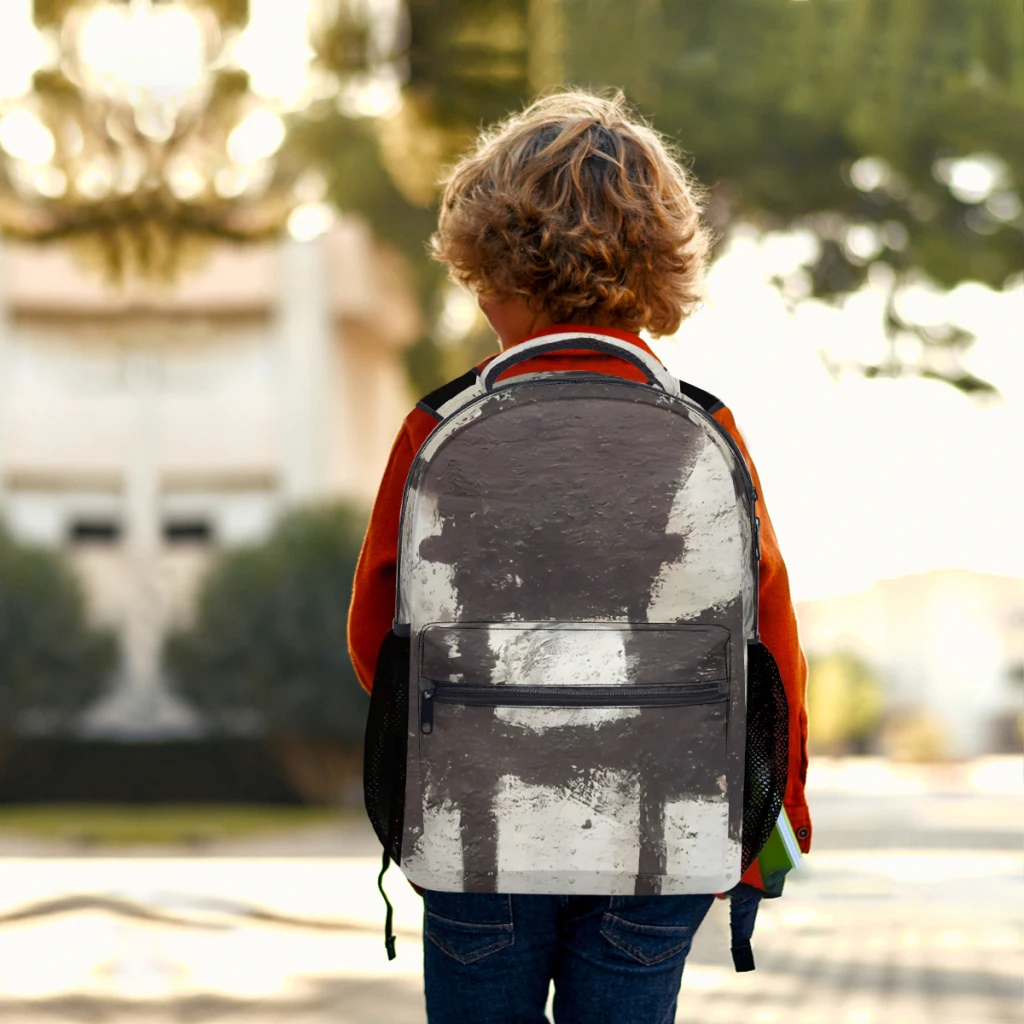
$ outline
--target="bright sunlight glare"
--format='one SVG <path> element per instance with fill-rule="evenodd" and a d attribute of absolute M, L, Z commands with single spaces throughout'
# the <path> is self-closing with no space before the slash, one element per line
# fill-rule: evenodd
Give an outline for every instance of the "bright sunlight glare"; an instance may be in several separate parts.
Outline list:
<path fill-rule="evenodd" d="M 0 6 L 0 101 L 24 95 L 31 89 L 33 74 L 49 60 L 50 52 L 43 38 L 35 29 L 32 19 L 32 0 L 5 0 Z"/>
<path fill-rule="evenodd" d="M 348 116 L 359 117 L 375 117 L 388 116 L 397 112 L 402 103 L 401 84 L 396 74 L 392 71 L 383 71 L 367 75 L 354 77 L 341 91 L 339 98 L 339 106 Z"/>
<path fill-rule="evenodd" d="M 11 156 L 31 164 L 44 164 L 54 155 L 54 138 L 49 129 L 30 111 L 19 107 L 11 111 L 0 120 L 0 147 Z"/>
<path fill-rule="evenodd" d="M 249 0 L 250 20 L 234 48 L 233 59 L 249 76 L 250 87 L 256 95 L 281 103 L 286 109 L 300 106 L 308 86 L 308 68 L 312 52 L 308 37 L 308 20 L 312 0 L 289 0 L 288 4 L 277 0 Z"/>
<path fill-rule="evenodd" d="M 1005 184 L 1007 174 L 1007 170 L 1002 160 L 989 154 L 974 154 L 974 155 L 957 159 L 947 158 L 936 161 L 934 172 L 935 177 L 946 185 L 957 199 L 964 203 L 974 204 L 983 202 L 997 189 Z"/>
<path fill-rule="evenodd" d="M 199 85 L 203 79 L 206 57 L 202 34 L 198 23 L 184 7 L 172 5 L 155 9 L 140 5 L 131 11 L 122 6 L 100 6 L 89 15 L 82 27 L 80 41 L 82 59 L 93 71 L 106 89 L 118 92 L 138 90 L 164 102 L 180 97 Z"/>
<path fill-rule="evenodd" d="M 1024 287 L 997 292 L 978 284 L 963 284 L 950 293 L 919 287 L 902 295 L 901 313 L 925 323 L 952 321 L 974 332 L 979 339 L 969 354 L 969 369 L 994 382 L 1003 393 L 1003 402 L 982 409 L 944 383 L 924 380 L 865 380 L 853 372 L 833 380 L 817 355 L 822 347 L 838 359 L 873 360 L 885 354 L 885 340 L 880 328 L 886 296 L 884 287 L 869 285 L 848 299 L 843 310 L 809 300 L 790 315 L 771 278 L 790 273 L 806 253 L 807 241 L 795 233 L 762 235 L 739 229 L 710 271 L 706 306 L 683 325 L 675 340 L 655 343 L 672 372 L 720 396 L 733 410 L 761 473 L 769 511 L 786 557 L 795 598 L 808 600 L 867 589 L 874 581 L 939 568 L 964 568 L 1004 575 L 1024 575 L 1024 548 L 1014 543 L 1022 488 L 1006 467 L 1016 463 L 1015 439 L 1024 435 L 1024 350 L 1006 343 L 1008 326 L 1024 318 Z M 958 466 L 959 481 L 922 515 L 922 496 L 933 493 L 952 465 Z M 765 384 L 784 380 L 779 391 Z"/>
<path fill-rule="evenodd" d="M 289 235 L 297 241 L 311 241 L 329 230 L 336 218 L 334 208 L 326 203 L 320 202 L 300 204 L 291 212 L 287 224 Z"/>
<path fill-rule="evenodd" d="M 280 117 L 266 109 L 257 109 L 248 115 L 236 126 L 228 137 L 227 145 L 228 155 L 238 164 L 253 164 L 274 154 L 283 142 L 286 132 L 284 124 Z"/>

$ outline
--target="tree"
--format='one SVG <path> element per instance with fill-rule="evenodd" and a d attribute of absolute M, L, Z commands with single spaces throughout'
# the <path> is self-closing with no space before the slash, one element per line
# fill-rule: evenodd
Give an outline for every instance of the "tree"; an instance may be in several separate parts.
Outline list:
<path fill-rule="evenodd" d="M 0 527 L 0 732 L 9 733 L 27 728 L 37 731 L 58 732 L 73 729 L 82 711 L 104 692 L 117 662 L 117 646 L 112 632 L 93 628 L 87 623 L 83 595 L 77 578 L 61 557 L 46 550 L 20 546 Z"/>
<path fill-rule="evenodd" d="M 494 121 L 525 103 L 534 92 L 561 82 L 561 0 L 406 0 L 407 29 L 394 52 L 383 56 L 406 69 L 401 106 L 396 112 L 382 118 L 354 119 L 328 99 L 292 122 L 285 153 L 291 162 L 318 167 L 326 177 L 330 197 L 338 208 L 365 215 L 380 238 L 395 246 L 409 262 L 427 316 L 425 333 L 408 353 L 408 367 L 415 386 L 427 392 L 466 368 L 461 364 L 471 356 L 471 346 L 444 355 L 429 324 L 437 319 L 446 272 L 427 256 L 427 242 L 435 226 L 437 185 L 445 166 L 470 145 L 481 125 Z M 352 59 L 366 52 L 342 4 L 337 24 L 315 40 L 320 69 L 340 77 L 353 70 Z"/>
<path fill-rule="evenodd" d="M 656 124 L 693 153 L 696 176 L 712 187 L 711 218 L 722 235 L 739 219 L 766 228 L 808 227 L 818 238 L 818 254 L 797 276 L 779 283 L 795 301 L 808 296 L 836 302 L 863 285 L 872 267 L 889 280 L 890 298 L 883 327 L 890 342 L 889 357 L 877 365 L 856 367 L 871 376 L 920 375 L 944 380 L 969 393 L 992 389 L 965 370 L 959 358 L 973 338 L 951 324 L 912 324 L 899 314 L 899 295 L 905 284 L 924 276 L 945 289 L 972 279 L 1000 289 L 1024 268 L 1024 18 L 1008 0 L 805 0 L 734 0 L 720 4 L 649 3 L 630 13 L 610 0 L 569 0 L 567 7 L 580 18 L 566 36 L 568 76 L 587 85 L 621 85 Z"/>
<path fill-rule="evenodd" d="M 206 715 L 214 730 L 230 732 L 254 726 L 265 733 L 317 738 L 354 746 L 361 743 L 368 701 L 355 676 L 347 653 L 346 622 L 352 581 L 365 524 L 364 518 L 346 506 L 332 505 L 295 511 L 285 516 L 264 546 L 225 552 L 212 567 L 202 589 L 192 624 L 168 637 L 165 661 L 180 693 Z"/>
<path fill-rule="evenodd" d="M 1024 267 L 1024 20 L 1011 0 L 740 0 L 713 3 L 655 0 L 626 5 L 614 0 L 518 0 L 509 4 L 407 0 L 409 75 L 401 114 L 359 127 L 365 137 L 359 176 L 372 186 L 354 185 L 351 163 L 336 159 L 346 133 L 334 115 L 309 123 L 303 141 L 312 160 L 321 152 L 339 205 L 363 212 L 385 237 L 397 238 L 422 275 L 426 302 L 434 302 L 441 276 L 430 270 L 424 247 L 432 223 L 429 184 L 468 142 L 478 126 L 525 102 L 538 89 L 560 80 L 592 87 L 621 87 L 644 114 L 692 155 L 696 176 L 712 188 L 709 215 L 721 238 L 740 220 L 765 229 L 807 228 L 818 238 L 817 253 L 805 268 L 778 284 L 794 303 L 812 297 L 839 303 L 871 276 L 889 281 L 890 298 L 883 326 L 890 343 L 889 356 L 877 364 L 850 367 L 871 376 L 919 375 L 944 380 L 970 394 L 992 390 L 969 373 L 961 360 L 972 336 L 950 324 L 912 324 L 900 313 L 900 295 L 906 285 L 924 277 L 947 289 L 967 279 L 1002 288 Z M 422 386 L 430 384 L 431 346 L 427 340 L 414 353 Z"/>

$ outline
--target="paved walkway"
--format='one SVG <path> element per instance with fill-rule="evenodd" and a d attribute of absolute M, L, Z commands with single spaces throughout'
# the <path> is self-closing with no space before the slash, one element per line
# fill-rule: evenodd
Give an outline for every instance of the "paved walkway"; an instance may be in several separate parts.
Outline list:
<path fill-rule="evenodd" d="M 0 1021 L 40 1024 L 70 1021 L 145 1024 L 188 1022 L 331 1024 L 423 1024 L 419 899 L 393 870 L 388 884 L 398 907 L 399 959 L 388 965 L 380 942 L 381 908 L 375 886 L 377 863 L 372 837 L 357 829 L 344 835 L 309 834 L 304 857 L 277 840 L 217 850 L 210 857 L 8 857 L 0 863 Z M 782 900 L 763 907 L 755 943 L 758 971 L 736 976 L 729 963 L 726 907 L 719 903 L 699 933 L 686 969 L 677 1020 L 681 1024 L 1022 1024 L 1024 861 L 1021 850 L 1023 770 L 1022 764 L 1003 760 L 952 774 L 901 770 L 875 762 L 818 765 L 812 798 L 817 822 L 816 848 Z"/>

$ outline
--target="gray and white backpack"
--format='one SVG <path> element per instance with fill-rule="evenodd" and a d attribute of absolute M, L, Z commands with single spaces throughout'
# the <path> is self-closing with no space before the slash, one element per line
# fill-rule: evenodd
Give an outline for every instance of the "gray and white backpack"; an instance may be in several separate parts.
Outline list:
<path fill-rule="evenodd" d="M 758 530 L 753 483 L 736 443 L 710 414 L 721 405 L 707 393 L 678 381 L 641 348 L 606 337 L 572 333 L 549 336 L 516 346 L 420 403 L 440 421 L 417 455 L 407 479 L 401 522 L 396 620 L 378 659 L 366 736 L 365 789 L 367 811 L 389 858 L 419 887 L 448 891 L 573 894 L 718 894 L 733 888 L 776 824 L 785 785 L 787 720 L 784 693 L 771 655 L 757 642 Z M 599 351 L 640 367 L 647 383 L 574 370 L 499 377 L 518 362 L 565 349 Z"/>

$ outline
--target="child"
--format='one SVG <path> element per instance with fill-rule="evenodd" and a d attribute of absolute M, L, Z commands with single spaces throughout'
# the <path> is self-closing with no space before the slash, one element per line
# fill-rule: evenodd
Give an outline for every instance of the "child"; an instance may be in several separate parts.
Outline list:
<path fill-rule="evenodd" d="M 591 337 L 610 336 L 652 354 L 636 332 L 644 329 L 656 336 L 673 334 L 698 303 L 710 237 L 700 218 L 701 194 L 662 138 L 627 109 L 621 94 L 608 99 L 573 90 L 546 97 L 484 134 L 475 150 L 458 163 L 447 182 L 433 248 L 435 258 L 448 264 L 454 279 L 473 289 L 503 351 L 530 339 L 584 328 Z M 683 965 L 693 934 L 710 907 L 714 895 L 630 896 L 563 896 L 426 892 L 425 898 L 425 987 L 428 1015 L 433 1024 L 541 1022 L 550 981 L 555 981 L 555 1013 L 558 1024 L 648 1023 L 673 1021 Z M 397 550 L 404 484 L 415 455 L 438 421 L 428 410 L 444 403 L 445 388 L 410 413 L 398 435 L 377 497 L 356 574 L 349 624 L 350 654 L 363 686 L 371 690 L 377 654 L 394 616 Z M 761 527 L 760 634 L 779 666 L 788 699 L 790 720 L 789 771 L 785 807 L 804 851 L 810 846 L 810 823 L 803 791 L 806 768 L 805 664 L 798 642 L 786 571 L 763 499 L 757 499 Z M 538 355 L 508 370 L 509 374 L 572 370 L 644 380 L 640 369 L 611 355 L 582 350 Z M 730 411 L 706 392 L 685 383 L 682 390 L 705 407 L 736 441 L 746 459 L 759 495 L 762 490 Z"/>

